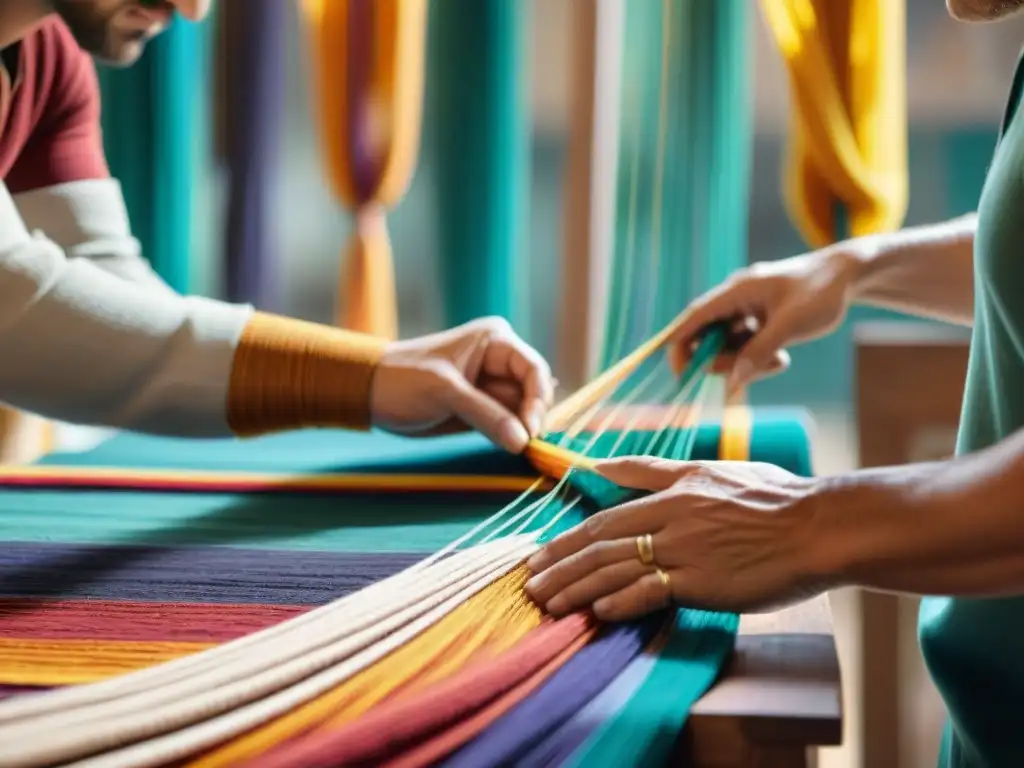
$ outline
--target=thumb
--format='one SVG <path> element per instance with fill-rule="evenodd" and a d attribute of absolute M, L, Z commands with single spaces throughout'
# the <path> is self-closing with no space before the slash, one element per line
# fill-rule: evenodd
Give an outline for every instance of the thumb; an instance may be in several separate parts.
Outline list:
<path fill-rule="evenodd" d="M 531 438 L 525 426 L 517 416 L 500 402 L 483 391 L 474 386 L 461 374 L 455 373 L 449 378 L 446 390 L 446 404 L 454 416 L 485 436 L 497 445 L 514 454 L 522 453 Z"/>
<path fill-rule="evenodd" d="M 613 483 L 626 488 L 656 492 L 666 490 L 678 480 L 685 468 L 685 463 L 650 457 L 627 457 L 597 462 L 594 467 L 595 471 Z"/>

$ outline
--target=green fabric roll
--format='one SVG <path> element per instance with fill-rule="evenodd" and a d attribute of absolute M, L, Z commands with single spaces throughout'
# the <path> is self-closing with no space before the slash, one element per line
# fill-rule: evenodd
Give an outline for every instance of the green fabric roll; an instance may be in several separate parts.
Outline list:
<path fill-rule="evenodd" d="M 803 477 L 813 477 L 810 440 L 810 415 L 801 409 L 765 408 L 755 410 L 751 428 L 748 460 L 769 463 Z M 619 433 L 606 433 L 599 436 L 588 452 L 589 456 L 606 458 L 656 454 L 665 457 L 698 461 L 711 461 L 719 459 L 722 430 L 720 422 L 699 424 L 696 430 L 678 428 L 661 433 L 658 451 L 648 449 L 659 436 L 650 431 L 636 431 L 621 439 Z M 592 471 L 575 470 L 570 477 L 570 484 L 599 507 L 615 506 L 637 496 L 637 492 L 619 487 Z M 578 451 L 591 444 L 593 434 L 584 432 L 570 441 L 567 447 Z M 688 439 L 692 440 L 685 455 L 682 449 Z"/>
<path fill-rule="evenodd" d="M 810 477 L 814 476 L 811 444 L 812 440 L 812 421 L 808 410 L 793 408 L 757 408 L 751 431 L 749 460 L 772 464 L 799 476 Z"/>
<path fill-rule="evenodd" d="M 204 93 L 208 58 L 201 53 L 202 27 L 178 18 L 165 33 L 149 43 L 142 59 L 130 68 L 100 67 L 99 75 L 103 104 L 104 146 L 113 175 L 121 181 L 133 227 L 145 255 L 157 273 L 177 291 L 190 291 L 190 268 L 192 196 L 195 134 L 205 129 L 196 125 L 198 100 Z"/>
<path fill-rule="evenodd" d="M 518 312 L 517 303 L 523 294 L 527 217 L 529 122 L 523 83 L 526 3 L 515 0 L 437 0 L 431 3 L 431 53 L 433 69 L 427 96 L 433 103 L 434 120 L 430 132 L 434 145 L 440 267 L 445 307 L 445 324 L 450 326 L 488 315 L 501 315 L 514 323 L 521 334 L 528 334 L 526 313 Z"/>

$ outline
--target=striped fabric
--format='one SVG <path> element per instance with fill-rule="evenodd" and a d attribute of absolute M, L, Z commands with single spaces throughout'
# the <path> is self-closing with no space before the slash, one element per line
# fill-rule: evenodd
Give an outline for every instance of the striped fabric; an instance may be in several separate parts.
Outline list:
<path fill-rule="evenodd" d="M 0 476 L 0 711 L 0 731 L 15 703 L 34 699 L 39 690 L 96 682 L 182 658 L 303 616 L 320 606 L 399 573 L 456 539 L 522 491 L 514 484 L 464 488 L 467 478 L 530 478 L 524 459 L 504 455 L 474 436 L 414 441 L 381 434 L 357 435 L 318 431 L 253 440 L 192 442 L 123 435 L 85 454 L 54 455 L 24 473 Z M 712 683 L 731 651 L 737 617 L 680 609 L 621 626 L 599 627 L 582 614 L 555 621 L 541 615 L 520 590 L 526 573 L 516 568 L 368 669 L 245 731 L 164 760 L 143 759 L 143 746 L 159 756 L 168 736 L 159 730 L 97 749 L 96 765 L 180 764 L 206 766 L 432 765 L 473 766 L 502 764 L 616 766 L 664 764 L 690 707 Z M 752 422 L 751 453 L 775 457 L 791 469 L 806 472 L 806 433 L 801 420 L 788 413 L 759 413 Z M 238 477 L 294 478 L 321 475 L 364 478 L 361 486 L 239 486 Z M 723 443 L 718 425 L 700 427 L 692 456 L 715 459 Z M 274 698 L 271 692 L 255 701 L 187 724 L 188 733 Z M 102 479 L 115 470 L 127 478 L 161 472 L 172 480 L 152 487 L 142 481 L 117 484 Z M 442 483 L 389 487 L 391 477 L 450 478 L 450 488 Z M 487 628 L 459 619 L 459 610 L 499 617 Z M 18 763 L 3 752 L 3 764 L 50 765 L 41 755 Z M 395 676 L 388 665 L 416 667 L 409 659 L 422 660 L 409 676 Z M 578 523 L 589 509 L 573 509 L 560 525 Z M 189 485 L 189 474 L 198 469 L 205 481 Z M 100 481 L 67 483 L 95 472 Z"/>

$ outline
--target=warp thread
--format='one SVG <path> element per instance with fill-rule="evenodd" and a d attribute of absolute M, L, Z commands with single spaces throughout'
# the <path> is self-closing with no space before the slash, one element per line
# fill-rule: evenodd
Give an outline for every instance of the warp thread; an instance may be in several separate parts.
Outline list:
<path fill-rule="evenodd" d="M 265 755 L 256 762 L 242 764 L 251 768 L 326 768 L 333 765 L 368 763 L 378 765 L 408 750 L 421 748 L 428 737 L 464 723 L 469 716 L 487 706 L 543 668 L 579 639 L 591 637 L 593 623 L 584 615 L 574 615 L 539 626 L 503 655 L 487 663 L 471 665 L 452 677 L 428 688 L 416 695 L 395 700 L 372 710 L 363 717 L 338 729 L 317 731 Z"/>
<path fill-rule="evenodd" d="M 547 681 L 544 686 L 515 709 L 493 724 L 486 732 L 442 764 L 447 768 L 474 768 L 481 765 L 507 765 L 520 764 L 519 760 L 541 739 L 564 722 L 596 696 L 638 655 L 666 621 L 666 614 L 662 612 L 638 622 L 613 626 L 607 629 L 593 642 L 583 648 Z"/>
<path fill-rule="evenodd" d="M 394 696 L 405 695 L 452 676 L 468 664 L 494 657 L 516 643 L 527 632 L 541 623 L 541 611 L 522 590 L 527 577 L 526 567 L 520 567 L 467 601 L 409 643 L 395 650 L 384 660 L 304 705 L 232 741 L 191 763 L 191 768 L 217 768 L 256 758 L 276 746 L 314 728 L 337 728 L 358 718 L 375 705 Z"/>

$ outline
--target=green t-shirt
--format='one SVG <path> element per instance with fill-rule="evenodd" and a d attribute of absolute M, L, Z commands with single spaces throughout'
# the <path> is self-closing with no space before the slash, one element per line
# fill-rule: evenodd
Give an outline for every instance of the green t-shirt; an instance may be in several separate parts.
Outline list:
<path fill-rule="evenodd" d="M 1024 82 L 1024 55 L 1015 74 L 999 140 L 981 195 L 974 251 L 975 317 L 957 452 L 969 453 L 993 445 L 1024 426 L 1024 116 L 1019 108 L 1021 87 Z M 1019 768 L 1024 766 L 1024 597 L 1007 599 L 972 599 L 929 597 L 922 602 L 919 618 L 919 640 L 926 664 L 948 708 L 949 720 L 940 757 L 941 768 Z"/>

